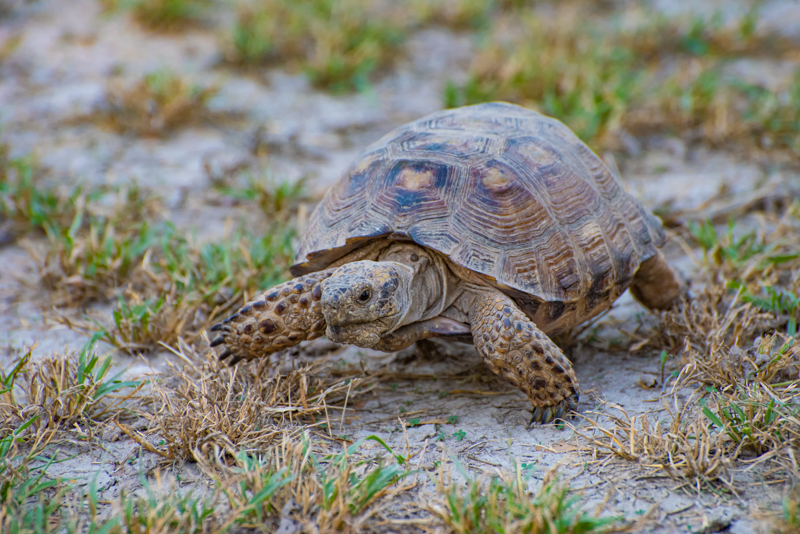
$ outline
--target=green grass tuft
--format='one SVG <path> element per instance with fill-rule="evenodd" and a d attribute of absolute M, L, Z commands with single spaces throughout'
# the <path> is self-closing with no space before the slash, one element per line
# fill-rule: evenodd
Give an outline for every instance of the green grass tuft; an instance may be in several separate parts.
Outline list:
<path fill-rule="evenodd" d="M 83 200 L 81 188 L 76 188 L 66 194 L 45 184 L 44 174 L 33 156 L 10 158 L 8 154 L 8 147 L 0 144 L 0 222 L 7 221 L 12 238 L 34 231 L 44 231 L 70 224 Z"/>
<path fill-rule="evenodd" d="M 23 424 L 13 433 L 0 440 L 0 530 L 5 534 L 33 534 L 57 532 L 62 520 L 61 506 L 65 495 L 70 489 L 61 479 L 48 477 L 46 471 L 58 459 L 41 456 L 44 446 L 38 441 L 29 444 L 27 453 L 21 453 L 17 443 L 24 440 L 18 436 L 34 423 L 38 416 L 34 416 Z"/>
<path fill-rule="evenodd" d="M 165 69 L 161 69 L 149 73 L 131 85 L 112 80 L 107 89 L 106 94 L 107 105 L 98 118 L 120 133 L 132 133 L 142 136 L 162 136 L 180 127 L 201 120 L 212 115 L 207 106 L 208 101 L 217 93 L 216 86 L 200 86 L 177 74 Z"/>
<path fill-rule="evenodd" d="M 784 87 L 772 88 L 747 83 L 722 73 L 729 59 L 768 53 L 778 56 L 791 53 L 792 45 L 787 40 L 755 30 L 758 13 L 756 8 L 743 17 L 736 28 L 713 19 L 673 20 L 634 10 L 638 23 L 623 25 L 615 18 L 591 26 L 584 24 L 586 6 L 570 2 L 561 4 L 546 16 L 530 7 L 494 18 L 487 46 L 476 55 L 466 82 L 447 84 L 443 97 L 446 108 L 500 99 L 520 104 L 562 120 L 583 140 L 597 146 L 621 148 L 623 136 L 673 133 L 717 145 L 730 144 L 747 146 L 753 149 L 800 153 L 800 98 L 798 75 Z"/>
<path fill-rule="evenodd" d="M 269 219 L 283 219 L 292 211 L 296 210 L 301 202 L 308 201 L 308 193 L 305 179 L 293 181 L 278 179 L 268 173 L 261 174 L 250 174 L 245 177 L 244 183 L 240 186 L 230 185 L 221 180 L 217 180 L 211 185 L 222 195 L 242 202 L 255 203 Z"/>
<path fill-rule="evenodd" d="M 184 28 L 190 25 L 199 23 L 212 5 L 212 0 L 100 0 L 106 10 L 113 11 L 125 10 L 130 11 L 136 21 L 146 28 L 157 31 L 170 31 Z"/>
<path fill-rule="evenodd" d="M 504 532 L 527 532 L 533 534 L 561 534 L 602 532 L 618 520 L 612 517 L 601 518 L 596 515 L 591 515 L 582 510 L 579 496 L 568 496 L 569 488 L 559 483 L 555 476 L 549 476 L 543 481 L 540 489 L 534 493 L 528 489 L 531 479 L 531 469 L 520 470 L 518 465 L 515 474 L 505 472 L 500 476 L 486 476 L 474 478 L 459 465 L 461 473 L 466 480 L 464 484 L 449 482 L 440 477 L 437 489 L 444 499 L 429 506 L 429 510 L 457 534 L 476 534 Z"/>
<path fill-rule="evenodd" d="M 282 62 L 303 70 L 314 85 L 336 92 L 365 89 L 378 71 L 391 64 L 405 36 L 404 25 L 393 23 L 389 17 L 381 16 L 370 2 L 362 0 L 313 0 L 302 2 L 287 0 L 267 0 L 242 7 L 228 40 L 229 60 L 246 65 Z"/>

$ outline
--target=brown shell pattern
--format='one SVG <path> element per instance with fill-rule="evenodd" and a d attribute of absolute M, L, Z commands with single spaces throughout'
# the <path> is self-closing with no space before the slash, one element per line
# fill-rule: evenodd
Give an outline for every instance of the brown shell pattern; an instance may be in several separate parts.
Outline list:
<path fill-rule="evenodd" d="M 665 239 L 660 222 L 627 194 L 602 161 L 561 122 L 512 104 L 488 103 L 435 113 L 396 129 L 366 149 L 327 194 L 310 217 L 292 272 L 297 275 L 320 270 L 368 240 L 384 237 L 408 239 L 447 255 L 453 262 L 495 280 L 500 285 L 549 301 L 569 302 L 601 294 L 629 282 L 641 262 L 653 256 Z"/>

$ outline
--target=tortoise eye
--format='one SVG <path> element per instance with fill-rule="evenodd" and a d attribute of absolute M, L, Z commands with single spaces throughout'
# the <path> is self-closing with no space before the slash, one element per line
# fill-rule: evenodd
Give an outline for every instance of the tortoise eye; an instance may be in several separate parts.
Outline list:
<path fill-rule="evenodd" d="M 368 289 L 363 291 L 359 297 L 359 301 L 362 302 L 366 302 L 370 299 L 371 295 L 371 291 Z"/>

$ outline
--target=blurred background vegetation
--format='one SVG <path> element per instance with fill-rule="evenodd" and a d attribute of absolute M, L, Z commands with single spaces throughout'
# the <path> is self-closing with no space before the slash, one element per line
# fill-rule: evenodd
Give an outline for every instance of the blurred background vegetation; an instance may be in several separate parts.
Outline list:
<path fill-rule="evenodd" d="M 479 44 L 464 80 L 449 82 L 442 96 L 442 106 L 451 107 L 499 99 L 527 106 L 562 120 L 595 148 L 619 148 L 625 137 L 667 132 L 715 146 L 732 145 L 754 150 L 798 154 L 800 125 L 800 70 L 788 81 L 776 86 L 736 74 L 735 64 L 741 60 L 760 58 L 798 63 L 798 43 L 759 24 L 760 1 L 751 2 L 749 9 L 723 9 L 706 16 L 669 17 L 641 2 L 570 0 L 552 3 L 520 0 L 246 0 L 221 4 L 206 0 L 100 0 L 109 12 L 129 10 L 141 25 L 153 31 L 178 32 L 193 25 L 214 26 L 225 63 L 247 70 L 280 66 L 305 74 L 315 86 L 336 93 L 364 90 L 387 73 L 404 54 L 403 43 L 413 32 L 435 25 L 474 35 Z M 174 98 L 183 93 L 171 89 Z"/>

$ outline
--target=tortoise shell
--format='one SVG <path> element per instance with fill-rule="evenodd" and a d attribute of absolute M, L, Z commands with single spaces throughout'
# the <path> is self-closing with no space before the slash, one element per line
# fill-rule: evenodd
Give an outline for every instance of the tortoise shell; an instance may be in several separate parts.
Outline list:
<path fill-rule="evenodd" d="M 594 296 L 623 292 L 641 263 L 653 256 L 665 240 L 660 221 L 627 194 L 603 162 L 561 122 L 527 109 L 506 103 L 488 103 L 437 112 L 396 129 L 365 149 L 318 205 L 307 224 L 292 273 L 296 276 L 323 269 L 366 242 L 380 238 L 410 240 L 446 255 L 453 263 L 481 275 L 490 282 L 518 297 L 520 293 L 553 303 L 568 303 Z"/>

